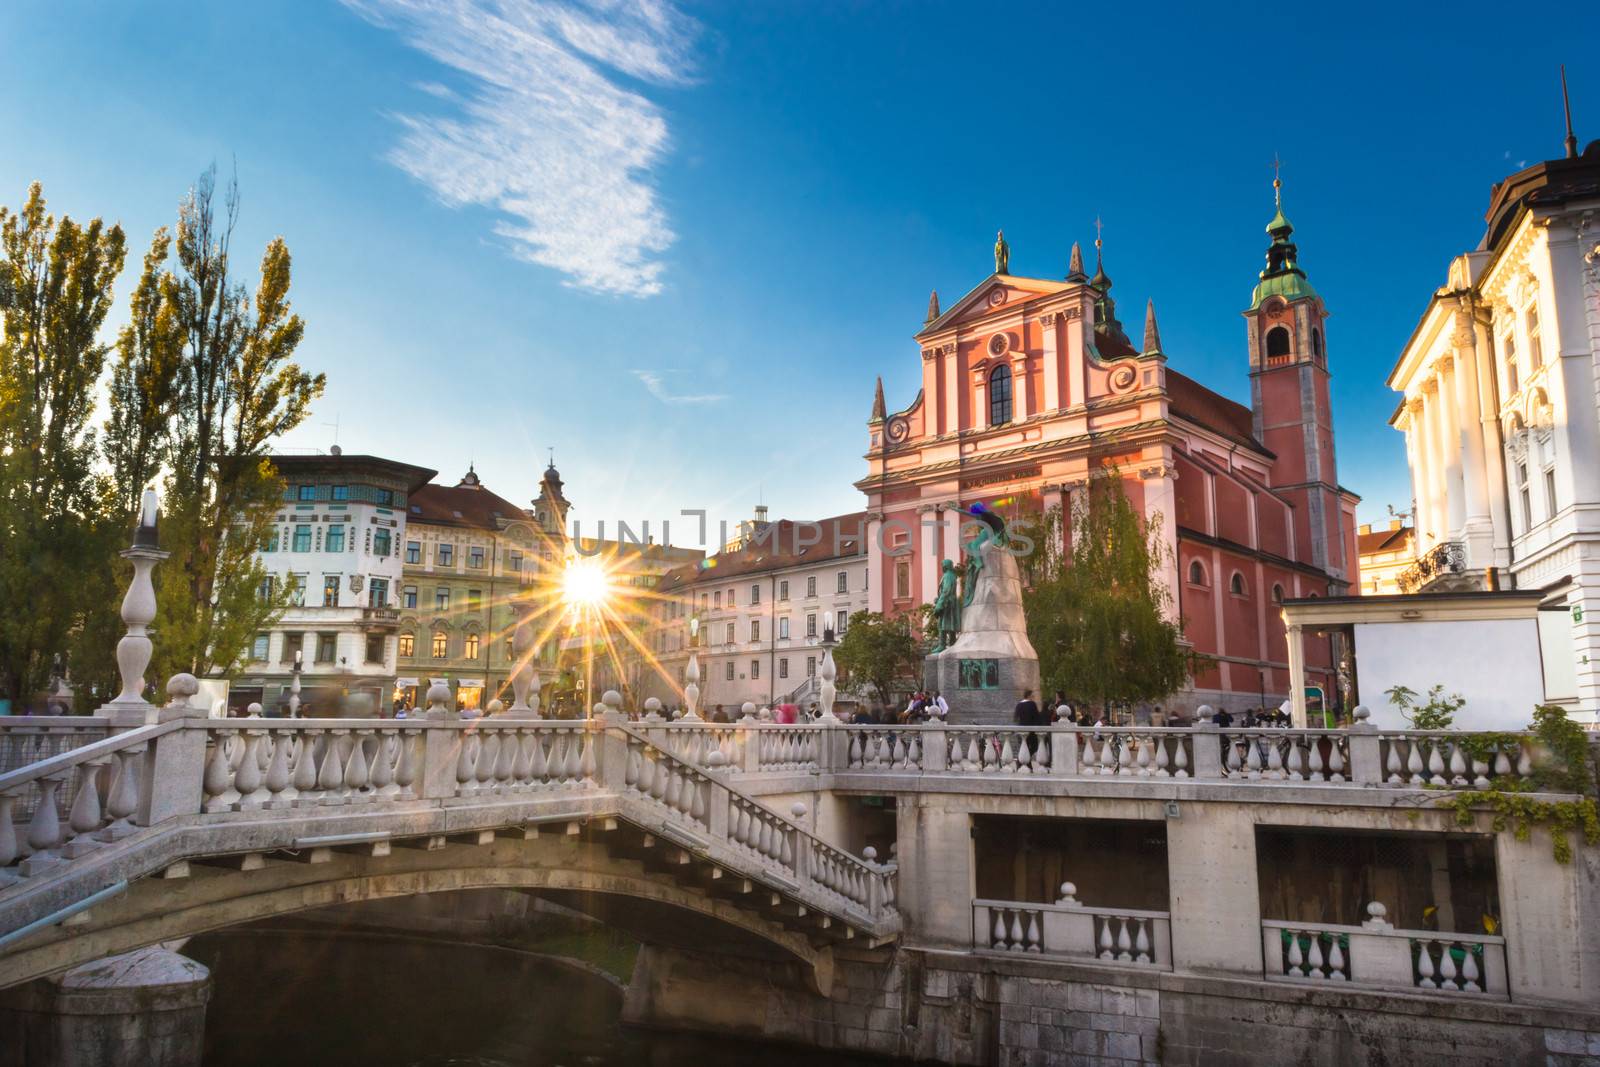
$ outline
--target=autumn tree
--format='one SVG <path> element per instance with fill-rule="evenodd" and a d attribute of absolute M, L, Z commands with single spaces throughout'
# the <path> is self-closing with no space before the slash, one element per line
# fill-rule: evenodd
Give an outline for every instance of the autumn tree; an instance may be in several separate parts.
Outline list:
<path fill-rule="evenodd" d="M 96 470 L 96 443 L 91 421 L 108 350 L 99 335 L 113 303 L 113 284 L 123 265 L 126 244 L 120 227 L 94 219 L 85 225 L 49 214 L 39 183 L 34 183 L 20 212 L 0 207 L 0 456 L 0 654 L 0 687 L 23 701 L 43 687 L 53 662 L 87 610 L 80 563 L 92 550 L 107 487 Z"/>
<path fill-rule="evenodd" d="M 1069 515 L 1050 518 L 1042 544 L 1062 545 L 1058 532 L 1064 526 L 1071 531 L 1070 550 L 1050 549 L 1031 560 L 1024 602 L 1029 638 L 1039 656 L 1044 692 L 1060 690 L 1081 701 L 1116 703 L 1161 699 L 1183 686 L 1198 662 L 1183 642 L 1181 625 L 1170 617 L 1171 595 L 1160 579 L 1167 550 L 1161 538 L 1161 515 L 1146 519 L 1128 499 L 1114 469 L 1092 480 L 1084 501 Z"/>

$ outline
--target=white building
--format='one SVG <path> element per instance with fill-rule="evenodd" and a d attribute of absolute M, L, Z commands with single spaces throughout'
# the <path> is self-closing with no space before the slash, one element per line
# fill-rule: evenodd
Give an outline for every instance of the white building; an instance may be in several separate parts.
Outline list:
<path fill-rule="evenodd" d="M 288 588 L 292 604 L 272 630 L 256 634 L 247 664 L 231 686 L 229 703 L 237 711 L 258 700 L 269 715 L 287 708 L 296 650 L 301 653 L 301 714 L 332 715 L 351 708 L 350 696 L 374 710 L 384 706 L 395 676 L 397 609 L 409 495 L 427 483 L 436 471 L 367 455 L 344 455 L 335 447 L 330 455 L 281 455 L 271 458 L 287 485 L 269 542 L 257 554 L 268 573 L 269 593 Z"/>
<path fill-rule="evenodd" d="M 1478 248 L 1454 259 L 1389 377 L 1389 385 L 1404 396 L 1390 423 L 1405 433 L 1414 493 L 1417 564 L 1400 582 L 1404 591 L 1470 588 L 1540 590 L 1544 595 L 1539 627 L 1548 693 L 1590 722 L 1600 718 L 1600 367 L 1600 140 L 1579 155 L 1569 129 L 1566 157 L 1535 164 L 1505 179 L 1493 188 L 1486 232 Z"/>
<path fill-rule="evenodd" d="M 734 542 L 703 562 L 665 574 L 657 585 L 656 623 L 646 640 L 661 669 L 646 673 L 641 695 L 658 697 L 670 705 L 679 704 L 690 647 L 689 619 L 699 618 L 701 713 L 708 718 L 719 705 L 734 715 L 746 700 L 760 706 L 789 702 L 805 706 L 814 701 L 824 633 L 831 614 L 836 636 L 844 634 L 852 615 L 868 608 L 868 562 L 864 511 L 813 522 L 767 521 L 763 506 Z"/>

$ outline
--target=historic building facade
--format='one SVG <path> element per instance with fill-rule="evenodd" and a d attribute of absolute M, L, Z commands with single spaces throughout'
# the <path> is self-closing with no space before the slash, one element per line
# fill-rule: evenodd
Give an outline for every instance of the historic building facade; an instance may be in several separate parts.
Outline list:
<path fill-rule="evenodd" d="M 271 460 L 286 483 L 283 502 L 268 541 L 257 554 L 267 573 L 263 595 L 275 596 L 287 589 L 290 603 L 276 626 L 255 636 L 249 659 L 231 685 L 229 704 L 237 712 L 258 701 L 268 715 L 287 713 L 298 652 L 302 714 L 331 715 L 386 707 L 396 664 L 398 601 L 402 570 L 400 548 L 407 534 L 408 504 L 435 471 L 368 455 L 343 455 L 336 447 L 330 455 L 276 455 Z"/>
<path fill-rule="evenodd" d="M 471 469 L 454 487 L 428 483 L 412 494 L 402 552 L 403 574 L 398 589 L 398 661 L 394 700 L 409 707 L 422 707 L 426 690 L 434 677 L 446 678 L 458 707 L 475 710 L 495 698 L 506 699 L 515 659 L 510 642 L 520 605 L 534 612 L 536 631 L 553 634 L 560 573 L 566 564 L 563 528 L 567 506 L 560 477 L 552 462 L 541 481 L 539 498 L 527 510 L 491 492 Z M 559 641 L 548 638 L 539 644 L 541 669 L 547 673 L 556 666 Z"/>
<path fill-rule="evenodd" d="M 1404 589 L 1539 589 L 1547 594 L 1541 624 L 1547 678 L 1570 679 L 1556 687 L 1587 720 L 1600 718 L 1600 464 L 1600 174 L 1600 140 L 1579 153 L 1569 127 L 1565 156 L 1529 166 L 1497 184 L 1491 192 L 1486 231 L 1478 247 L 1455 258 L 1396 362 L 1388 384 L 1403 396 L 1390 424 L 1405 434 L 1414 495 L 1417 560 L 1402 582 Z"/>
<path fill-rule="evenodd" d="M 1391 519 L 1386 529 L 1374 529 L 1370 524 L 1362 524 L 1358 529 L 1357 545 L 1359 557 L 1360 593 L 1367 596 L 1399 594 L 1404 591 L 1400 580 L 1416 565 L 1415 528 L 1405 525 L 1403 519 Z"/>
<path fill-rule="evenodd" d="M 922 390 L 907 408 L 890 413 L 879 390 L 869 424 L 868 474 L 856 484 L 867 496 L 868 600 L 871 609 L 893 614 L 932 601 L 941 558 L 961 559 L 961 516 L 976 501 L 1010 515 L 1073 508 L 1091 479 L 1116 470 L 1131 501 L 1159 524 L 1166 551 L 1164 579 L 1189 642 L 1212 661 L 1173 704 L 1277 705 L 1288 687 L 1286 636 L 1276 603 L 1287 598 L 1344 593 L 1357 582 L 1354 510 L 1358 498 L 1337 484 L 1329 394 L 1325 306 L 1298 264 L 1292 227 L 1280 209 L 1268 225 L 1267 265 L 1244 312 L 1251 407 L 1221 396 L 1170 367 L 1149 306 L 1142 347 L 1131 343 L 1117 318 L 1111 280 L 1100 263 L 1089 278 L 1076 245 L 1063 281 L 1014 276 L 1003 237 L 996 245 L 996 271 L 944 312 L 934 295 L 926 322 L 916 337 L 922 356 Z M 1310 652 L 1310 677 L 1333 693 L 1332 645 Z"/>
<path fill-rule="evenodd" d="M 742 525 L 739 537 L 702 563 L 676 569 L 660 579 L 654 623 L 645 640 L 659 669 L 642 672 L 640 693 L 681 705 L 684 674 L 691 648 L 690 619 L 699 619 L 701 710 L 708 718 L 718 705 L 735 714 L 745 701 L 761 706 L 790 702 L 805 706 L 814 701 L 825 630 L 831 618 L 836 637 L 846 632 L 852 615 L 869 608 L 865 513 L 858 512 L 813 522 L 768 521 L 761 507 L 754 521 Z"/>

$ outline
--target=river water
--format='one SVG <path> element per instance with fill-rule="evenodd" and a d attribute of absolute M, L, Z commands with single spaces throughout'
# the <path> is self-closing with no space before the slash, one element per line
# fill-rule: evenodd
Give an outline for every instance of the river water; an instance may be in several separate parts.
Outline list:
<path fill-rule="evenodd" d="M 791 1046 L 624 1028 L 620 1022 L 621 990 L 604 976 L 523 953 L 427 940 L 328 933 L 232 931 L 193 939 L 182 951 L 211 968 L 214 986 L 206 1023 L 206 1067 L 609 1067 L 620 1064 L 656 1067 L 794 1067 L 825 1062 L 840 1067 L 880 1065 L 885 1061 L 841 1056 Z"/>

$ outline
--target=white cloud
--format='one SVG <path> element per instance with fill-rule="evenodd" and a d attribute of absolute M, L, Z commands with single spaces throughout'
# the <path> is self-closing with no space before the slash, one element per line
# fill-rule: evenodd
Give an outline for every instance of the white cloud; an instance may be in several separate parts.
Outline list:
<path fill-rule="evenodd" d="M 619 84 L 618 75 L 657 85 L 683 84 L 691 75 L 691 48 L 698 26 L 664 0 L 342 0 L 365 19 L 402 35 L 408 44 L 466 77 L 454 115 L 400 114 L 403 134 L 387 158 L 452 206 L 482 205 L 501 213 L 494 229 L 520 258 L 561 271 L 570 285 L 592 291 L 645 296 L 661 291 L 661 254 L 675 238 L 649 178 L 668 146 L 668 125 L 656 104 Z"/>
<path fill-rule="evenodd" d="M 669 390 L 661 376 L 653 372 L 637 369 L 632 372 L 644 385 L 651 395 L 663 403 L 670 405 L 699 405 L 716 403 L 726 399 L 726 394 L 674 394 Z"/>

